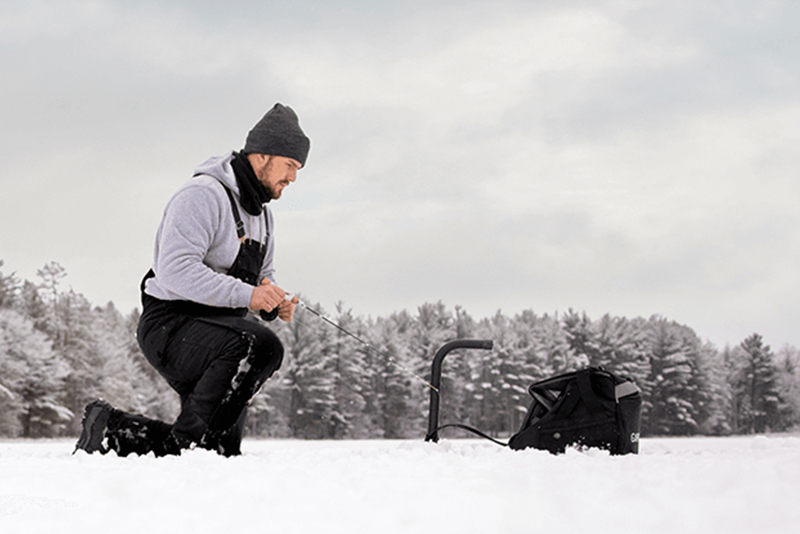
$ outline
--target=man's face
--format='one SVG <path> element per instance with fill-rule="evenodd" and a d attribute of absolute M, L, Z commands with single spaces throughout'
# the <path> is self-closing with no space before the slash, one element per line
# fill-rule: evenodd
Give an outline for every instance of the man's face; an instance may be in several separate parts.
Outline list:
<path fill-rule="evenodd" d="M 280 198 L 284 188 L 296 180 L 296 173 L 302 166 L 297 160 L 281 156 L 274 156 L 259 154 L 250 154 L 249 158 L 257 178 L 265 187 L 269 192 L 272 199 L 276 199 Z"/>

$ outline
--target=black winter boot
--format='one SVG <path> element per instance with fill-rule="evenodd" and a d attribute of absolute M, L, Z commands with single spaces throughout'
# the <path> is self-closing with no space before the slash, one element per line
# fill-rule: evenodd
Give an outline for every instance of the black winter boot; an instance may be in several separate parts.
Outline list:
<path fill-rule="evenodd" d="M 130 414 L 116 410 L 109 418 L 106 432 L 108 448 L 115 451 L 118 456 L 125 457 L 132 453 L 139 455 L 146 455 L 152 451 L 157 458 L 169 455 L 180 455 L 183 447 L 172 433 L 172 425 L 140 415 Z"/>
<path fill-rule="evenodd" d="M 76 444 L 73 454 L 80 448 L 90 454 L 98 450 L 102 454 L 108 453 L 108 449 L 103 443 L 106 436 L 106 430 L 108 421 L 110 417 L 116 410 L 108 403 L 100 399 L 95 399 L 86 405 L 82 421 L 82 432 Z"/>
<path fill-rule="evenodd" d="M 247 413 L 246 409 L 244 409 L 235 424 L 229 429 L 222 431 L 207 430 L 200 441 L 199 446 L 206 449 L 215 451 L 219 454 L 228 457 L 241 455 L 241 443 L 244 430 Z"/>

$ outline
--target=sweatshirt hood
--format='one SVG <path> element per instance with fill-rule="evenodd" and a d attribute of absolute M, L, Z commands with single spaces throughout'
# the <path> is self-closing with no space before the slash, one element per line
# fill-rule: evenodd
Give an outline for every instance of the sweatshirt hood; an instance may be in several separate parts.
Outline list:
<path fill-rule="evenodd" d="M 193 176 L 202 174 L 212 176 L 232 191 L 237 198 L 241 195 L 237 183 L 235 175 L 231 165 L 231 161 L 234 156 L 234 152 L 232 151 L 227 154 L 222 156 L 215 156 L 210 158 L 195 168 Z"/>

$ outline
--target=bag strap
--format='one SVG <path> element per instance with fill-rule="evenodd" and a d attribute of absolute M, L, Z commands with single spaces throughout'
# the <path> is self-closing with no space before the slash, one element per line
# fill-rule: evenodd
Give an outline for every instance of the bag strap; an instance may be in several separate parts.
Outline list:
<path fill-rule="evenodd" d="M 536 390 L 541 391 L 547 391 L 551 390 L 556 391 L 563 391 L 568 383 L 575 379 L 577 372 L 573 371 L 558 376 L 545 379 L 535 382 L 529 386 L 529 393 Z"/>
<path fill-rule="evenodd" d="M 602 412 L 603 408 L 602 404 L 592 388 L 591 381 L 591 369 L 584 369 L 577 372 L 577 381 L 580 393 L 590 412 L 595 413 Z"/>
<path fill-rule="evenodd" d="M 565 415 L 571 415 L 577 405 L 579 400 L 584 396 L 580 390 L 580 389 L 576 392 L 574 387 L 567 387 L 562 394 L 563 395 L 559 411 Z"/>

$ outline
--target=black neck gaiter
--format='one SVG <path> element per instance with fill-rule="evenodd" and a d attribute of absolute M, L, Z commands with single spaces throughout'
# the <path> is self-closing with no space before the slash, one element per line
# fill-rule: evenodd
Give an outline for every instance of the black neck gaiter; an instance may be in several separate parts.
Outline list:
<path fill-rule="evenodd" d="M 253 216 L 257 216 L 261 214 L 263 205 L 271 200 L 270 194 L 266 187 L 259 181 L 249 161 L 245 155 L 240 152 L 235 152 L 231 164 L 235 176 L 240 195 L 240 203 L 247 213 Z"/>

